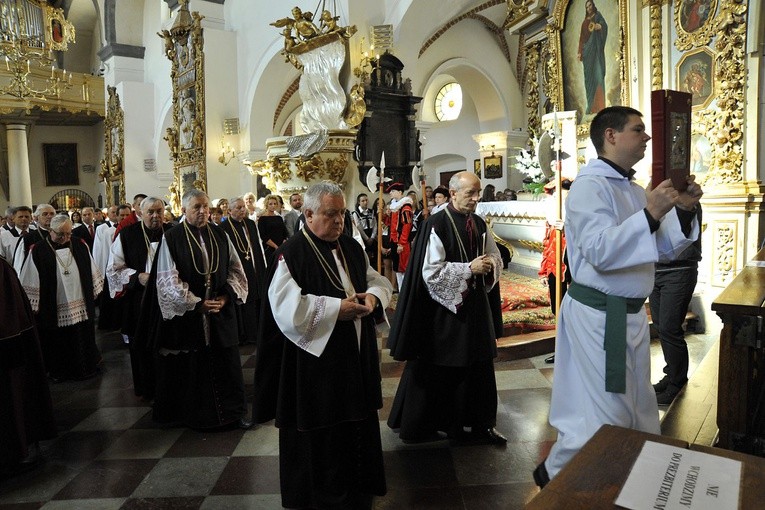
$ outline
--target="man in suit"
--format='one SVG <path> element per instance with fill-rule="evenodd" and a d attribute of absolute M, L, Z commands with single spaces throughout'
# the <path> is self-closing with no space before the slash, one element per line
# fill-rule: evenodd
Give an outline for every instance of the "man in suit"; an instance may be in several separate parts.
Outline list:
<path fill-rule="evenodd" d="M 73 229 L 73 236 L 78 237 L 84 240 L 92 253 L 95 237 L 95 231 L 96 227 L 94 209 L 91 207 L 84 207 L 81 211 L 81 216 L 82 224 Z"/>

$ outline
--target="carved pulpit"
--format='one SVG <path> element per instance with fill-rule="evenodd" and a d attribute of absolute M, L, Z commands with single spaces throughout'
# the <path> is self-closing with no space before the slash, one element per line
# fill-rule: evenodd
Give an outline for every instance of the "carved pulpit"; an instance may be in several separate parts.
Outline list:
<path fill-rule="evenodd" d="M 407 188 L 412 185 L 412 171 L 414 166 L 420 159 L 420 148 L 418 132 L 415 126 L 416 105 L 423 99 L 412 95 L 410 82 L 402 76 L 404 65 L 398 58 L 387 52 L 377 60 L 365 90 L 367 110 L 366 115 L 360 126 L 357 141 L 356 159 L 359 164 L 359 180 L 365 184 L 367 173 L 372 166 L 379 168 L 381 156 L 384 151 L 386 164 L 385 175 L 396 182 L 402 182 Z"/>

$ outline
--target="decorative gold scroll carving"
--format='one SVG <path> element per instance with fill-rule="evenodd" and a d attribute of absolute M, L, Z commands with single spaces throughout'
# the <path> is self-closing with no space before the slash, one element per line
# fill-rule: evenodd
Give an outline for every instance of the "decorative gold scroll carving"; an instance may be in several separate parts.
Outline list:
<path fill-rule="evenodd" d="M 718 29 L 717 24 L 718 19 L 723 24 L 727 22 L 721 18 L 725 16 L 724 11 L 731 11 L 735 10 L 735 4 L 744 4 L 744 11 L 746 8 L 746 2 L 742 0 L 733 0 L 721 3 L 721 12 L 717 17 L 715 15 L 717 8 L 718 0 L 706 0 L 708 1 L 706 18 L 696 27 L 688 28 L 688 10 L 691 6 L 691 1 L 675 0 L 674 11 L 674 22 L 677 34 L 675 41 L 675 45 L 678 50 L 686 50 L 695 47 L 707 45 L 712 39 Z"/>
<path fill-rule="evenodd" d="M 104 124 L 104 135 L 105 157 L 100 162 L 101 169 L 98 177 L 104 182 L 106 192 L 106 200 L 107 206 L 118 205 L 126 201 L 125 193 L 124 162 L 124 112 L 121 106 L 120 98 L 115 87 L 107 86 L 109 96 Z"/>
<path fill-rule="evenodd" d="M 662 7 L 661 0 L 651 0 L 649 9 L 650 21 L 650 35 L 652 90 L 658 90 L 663 88 L 663 82 L 662 27 Z"/>
<path fill-rule="evenodd" d="M 525 105 L 527 109 L 528 117 L 528 130 L 530 137 L 539 136 L 541 130 L 539 109 L 540 105 L 539 82 L 538 78 L 539 72 L 540 52 L 541 46 L 540 42 L 527 46 L 526 55 L 526 66 L 524 76 L 525 89 L 527 95 Z"/>
<path fill-rule="evenodd" d="M 715 108 L 698 113 L 695 118 L 706 123 L 710 128 L 709 132 L 714 148 L 714 162 L 708 176 L 704 180 L 707 186 L 739 182 L 743 180 L 743 128 L 745 121 L 746 32 L 747 28 L 746 18 L 747 4 L 746 0 L 733 0 L 722 5 L 716 21 L 717 27 L 717 40 L 715 44 L 715 86 L 717 91 Z"/>
<path fill-rule="evenodd" d="M 184 193 L 191 188 L 207 191 L 206 158 L 205 82 L 204 77 L 204 40 L 201 22 L 204 17 L 197 12 L 190 13 L 188 9 L 188 0 L 180 0 L 181 5 L 171 30 L 163 30 L 158 34 L 164 41 L 164 53 L 171 62 L 171 77 L 173 93 L 173 126 L 167 129 L 164 138 L 168 143 L 171 157 L 174 162 L 174 182 L 169 188 L 171 203 L 179 204 Z"/>
<path fill-rule="evenodd" d="M 504 26 L 508 27 L 523 19 L 529 14 L 529 10 L 528 6 L 531 0 L 507 0 L 507 14 Z"/>

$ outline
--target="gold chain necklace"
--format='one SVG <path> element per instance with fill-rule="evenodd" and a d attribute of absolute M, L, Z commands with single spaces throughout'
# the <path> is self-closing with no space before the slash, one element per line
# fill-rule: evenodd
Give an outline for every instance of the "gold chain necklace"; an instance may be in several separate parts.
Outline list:
<path fill-rule="evenodd" d="M 459 246 L 462 260 L 462 262 L 469 262 L 470 260 L 468 257 L 467 253 L 454 220 L 450 212 L 447 207 L 446 211 L 449 219 L 451 223 L 453 230 Z"/>
<path fill-rule="evenodd" d="M 341 277 L 339 277 L 331 267 L 328 261 L 322 256 L 320 251 L 306 231 L 306 229 L 302 229 L 301 231 L 307 240 L 314 252 L 324 272 L 328 278 L 332 286 L 336 289 L 342 292 L 345 292 L 348 297 L 354 294 L 344 287 Z M 345 257 L 342 255 L 343 264 L 345 272 L 350 278 L 350 274 Z M 342 254 L 339 243 L 337 249 Z"/>
<path fill-rule="evenodd" d="M 152 247 L 146 231 L 146 227 L 141 220 L 142 233 L 144 238 L 148 256 L 147 261 L 153 261 L 155 251 Z M 163 227 L 159 227 L 163 230 L 164 231 Z"/>
<path fill-rule="evenodd" d="M 236 226 L 236 220 L 229 219 L 229 221 L 232 221 L 231 226 L 235 237 L 235 241 L 237 249 L 241 252 L 246 253 L 245 260 L 249 261 L 250 257 L 251 247 L 248 239 L 242 240 L 237 231 Z M 242 226 L 245 236 L 247 235 L 245 223 L 243 219 L 241 222 Z"/>
<path fill-rule="evenodd" d="M 69 267 L 70 267 L 73 261 L 73 253 L 71 247 L 71 242 L 70 240 L 69 253 L 69 258 L 66 264 L 58 254 L 57 251 L 50 242 L 49 238 L 46 238 L 46 241 L 52 250 L 56 258 L 60 264 L 64 269 L 63 275 L 67 276 L 70 275 Z"/>
<path fill-rule="evenodd" d="M 210 276 L 218 271 L 220 259 L 220 251 L 216 240 L 210 228 L 209 224 L 206 225 L 211 243 L 211 250 L 209 268 L 207 272 L 199 270 L 194 256 L 193 255 L 193 248 L 191 242 L 192 238 L 199 249 L 202 256 L 206 253 L 203 247 L 190 230 L 186 221 L 183 222 L 185 230 L 186 237 L 189 248 L 194 269 L 198 274 L 206 277 L 205 283 L 208 287 L 210 284 Z"/>

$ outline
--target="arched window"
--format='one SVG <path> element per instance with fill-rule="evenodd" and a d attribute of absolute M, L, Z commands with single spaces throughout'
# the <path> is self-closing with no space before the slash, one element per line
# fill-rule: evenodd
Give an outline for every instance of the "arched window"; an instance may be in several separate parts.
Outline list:
<path fill-rule="evenodd" d="M 434 107 L 436 116 L 439 121 L 445 121 L 457 119 L 460 113 L 462 105 L 462 95 L 461 86 L 454 81 L 443 86 L 436 95 Z"/>

